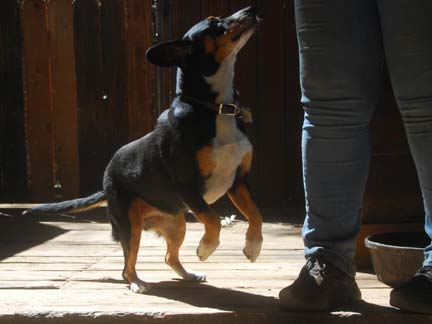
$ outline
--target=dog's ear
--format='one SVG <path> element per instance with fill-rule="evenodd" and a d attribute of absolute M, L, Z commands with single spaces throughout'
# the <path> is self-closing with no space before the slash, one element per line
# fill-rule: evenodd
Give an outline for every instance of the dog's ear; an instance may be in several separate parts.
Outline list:
<path fill-rule="evenodd" d="M 181 66 L 185 60 L 186 56 L 192 53 L 193 49 L 193 43 L 189 41 L 183 40 L 177 40 L 173 41 L 170 41 L 159 44 L 152 47 L 147 50 L 146 55 L 147 60 L 151 63 L 162 67 L 175 66 Z"/>

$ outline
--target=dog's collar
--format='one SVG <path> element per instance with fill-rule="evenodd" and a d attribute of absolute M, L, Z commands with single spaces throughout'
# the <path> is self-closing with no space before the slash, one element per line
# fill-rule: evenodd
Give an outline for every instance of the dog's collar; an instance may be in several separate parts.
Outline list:
<path fill-rule="evenodd" d="M 234 104 L 218 104 L 211 102 L 206 102 L 189 96 L 179 95 L 179 99 L 185 102 L 197 104 L 207 109 L 214 111 L 220 115 L 224 115 L 233 116 L 241 119 L 245 123 L 252 123 L 253 121 L 252 114 L 250 109 Z"/>
<path fill-rule="evenodd" d="M 219 104 L 211 102 L 207 102 L 191 97 L 182 95 L 178 97 L 183 101 L 197 104 L 208 109 L 216 112 L 220 115 L 237 116 L 242 115 L 242 110 L 239 105 L 233 104 Z"/>

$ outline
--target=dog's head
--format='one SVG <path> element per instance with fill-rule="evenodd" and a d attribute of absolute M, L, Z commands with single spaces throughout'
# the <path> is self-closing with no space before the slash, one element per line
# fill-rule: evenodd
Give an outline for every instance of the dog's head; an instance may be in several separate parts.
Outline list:
<path fill-rule="evenodd" d="M 255 31 L 259 21 L 256 10 L 252 7 L 248 7 L 237 12 L 230 16 L 225 18 L 215 17 L 209 17 L 203 20 L 194 26 L 186 33 L 182 39 L 173 41 L 165 42 L 154 46 L 147 51 L 146 56 L 149 61 L 154 64 L 160 66 L 176 66 L 181 68 L 185 72 L 197 73 L 206 76 L 210 76 L 216 73 L 223 62 L 228 59 L 233 59 L 245 44 Z"/>

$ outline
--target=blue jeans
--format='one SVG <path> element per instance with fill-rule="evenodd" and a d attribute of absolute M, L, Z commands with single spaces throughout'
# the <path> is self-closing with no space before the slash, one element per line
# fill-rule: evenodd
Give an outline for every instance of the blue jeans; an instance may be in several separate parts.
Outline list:
<path fill-rule="evenodd" d="M 302 140 L 304 183 L 306 199 L 306 217 L 303 230 L 306 257 L 318 254 L 323 255 L 331 262 L 348 273 L 354 273 L 353 257 L 355 252 L 355 238 L 360 228 L 363 197 L 370 160 L 370 137 L 368 124 L 378 101 L 382 77 L 383 60 L 385 56 L 395 94 L 405 127 L 411 152 L 415 162 L 422 191 L 426 215 L 425 230 L 432 239 L 432 18 L 432 0 L 295 0 L 295 7 L 297 31 L 299 47 L 302 102 L 305 111 Z M 425 249 L 425 265 L 432 265 L 432 244 Z"/>

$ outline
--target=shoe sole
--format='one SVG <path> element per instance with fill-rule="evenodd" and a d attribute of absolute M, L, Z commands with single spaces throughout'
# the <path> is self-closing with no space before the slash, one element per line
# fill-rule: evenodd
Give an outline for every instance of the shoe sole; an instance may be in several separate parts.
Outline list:
<path fill-rule="evenodd" d="M 415 313 L 432 314 L 432 306 L 421 303 L 421 301 L 414 301 L 411 299 L 406 297 L 401 294 L 392 291 L 390 295 L 390 305 L 399 309 L 403 311 L 406 311 Z"/>
<path fill-rule="evenodd" d="M 310 301 L 306 303 L 301 300 L 297 300 L 294 298 L 289 298 L 291 302 L 283 302 L 280 299 L 280 309 L 287 311 L 295 311 L 299 312 L 304 311 L 313 311 L 320 312 L 334 310 L 337 308 L 346 306 L 351 305 L 362 300 L 361 291 L 357 288 L 352 294 L 348 294 L 340 298 L 339 302 L 333 302 L 329 301 L 329 303 L 324 305 L 318 303 L 314 303 Z"/>

